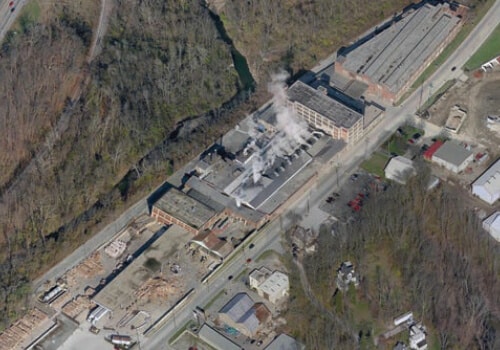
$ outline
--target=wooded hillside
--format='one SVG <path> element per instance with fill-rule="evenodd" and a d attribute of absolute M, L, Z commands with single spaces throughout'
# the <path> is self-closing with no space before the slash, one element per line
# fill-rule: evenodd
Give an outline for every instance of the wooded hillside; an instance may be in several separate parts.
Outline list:
<path fill-rule="evenodd" d="M 238 49 L 246 56 L 253 74 L 258 78 L 262 79 L 275 70 L 277 66 L 287 65 L 295 74 L 301 69 L 311 68 L 321 60 L 329 55 L 342 45 L 346 45 L 364 31 L 402 9 L 414 1 L 408 0 L 384 0 L 376 1 L 354 0 L 330 0 L 308 1 L 296 0 L 278 1 L 256 0 L 246 1 L 232 0 L 218 1 L 219 12 L 229 34 L 233 39 Z"/>
<path fill-rule="evenodd" d="M 341 319 L 344 327 L 326 317 L 326 313 L 311 306 L 298 282 L 291 295 L 293 300 L 287 315 L 292 331 L 314 348 L 352 349 L 354 345 L 364 349 L 376 349 L 374 338 L 389 330 L 394 318 L 408 311 L 413 311 L 415 317 L 428 328 L 430 349 L 498 349 L 500 345 L 499 333 L 500 315 L 498 308 L 500 301 L 500 254 L 499 246 L 481 229 L 480 222 L 473 210 L 465 207 L 462 200 L 453 188 L 444 188 L 434 192 L 426 191 L 426 178 L 414 180 L 407 187 L 393 186 L 384 193 L 370 198 L 358 221 L 348 226 L 339 225 L 333 233 L 326 227 L 320 236 L 319 251 L 303 262 L 315 296 L 323 307 Z M 345 294 L 335 292 L 336 271 L 340 263 L 348 260 L 352 261 L 360 278 L 360 287 Z M 408 341 L 407 331 L 402 337 L 389 339 L 379 349 L 392 348 L 398 339 Z M 325 337 L 320 329 L 331 329 L 330 336 Z M 318 318 L 318 312 L 324 316 Z"/>
<path fill-rule="evenodd" d="M 0 68 L 10 83 L 1 85 L 4 113 L 0 113 L 0 125 L 8 137 L 1 139 L 2 182 L 9 191 L 2 190 L 0 208 L 2 245 L 0 267 L 0 290 L 1 326 L 7 326 L 26 303 L 30 290 L 28 282 L 86 240 L 95 225 L 108 220 L 107 215 L 118 215 L 127 196 L 127 189 L 117 186 L 125 174 L 154 147 L 165 139 L 180 120 L 201 114 L 231 99 L 238 90 L 238 77 L 233 68 L 229 47 L 220 39 L 207 10 L 196 0 L 175 2 L 126 0 L 115 2 L 101 55 L 87 69 L 82 62 L 92 35 L 90 24 L 77 22 L 65 6 L 52 7 L 49 12 L 44 12 L 16 34 L 11 33 L 3 46 Z M 59 118 L 72 87 L 71 76 L 80 74 L 85 68 L 88 78 L 79 101 L 72 105 L 66 103 L 68 128 L 43 161 L 38 163 L 19 181 L 9 180 L 16 166 L 23 168 Z M 171 171 L 171 157 L 156 158 L 156 174 L 161 173 L 161 179 L 154 179 L 157 186 Z M 188 154 L 207 143 L 205 139 L 197 145 L 186 145 Z"/>

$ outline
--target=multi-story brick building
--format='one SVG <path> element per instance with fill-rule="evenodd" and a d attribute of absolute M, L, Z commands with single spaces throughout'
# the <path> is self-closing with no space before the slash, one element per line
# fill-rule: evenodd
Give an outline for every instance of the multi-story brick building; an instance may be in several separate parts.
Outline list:
<path fill-rule="evenodd" d="M 315 88 L 297 80 L 288 90 L 288 104 L 296 113 L 313 127 L 322 130 L 330 135 L 335 139 L 339 139 L 344 141 L 349 144 L 358 141 L 363 136 L 364 124 L 364 116 L 357 111 L 343 104 L 333 97 L 328 95 L 328 88 L 321 85 Z"/>

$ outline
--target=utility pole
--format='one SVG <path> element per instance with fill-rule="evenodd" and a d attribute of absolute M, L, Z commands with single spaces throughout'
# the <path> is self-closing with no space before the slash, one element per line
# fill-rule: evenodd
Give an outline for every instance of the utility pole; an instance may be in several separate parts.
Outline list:
<path fill-rule="evenodd" d="M 339 175 L 338 173 L 341 166 L 341 164 L 337 162 L 335 166 L 336 174 L 336 181 L 337 191 L 339 188 Z"/>

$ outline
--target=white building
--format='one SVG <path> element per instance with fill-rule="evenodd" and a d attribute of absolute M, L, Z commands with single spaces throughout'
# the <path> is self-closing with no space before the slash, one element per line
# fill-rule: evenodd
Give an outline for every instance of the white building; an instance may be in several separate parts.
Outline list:
<path fill-rule="evenodd" d="M 281 272 L 276 271 L 271 274 L 269 269 L 262 267 L 261 268 L 252 272 L 249 277 L 249 281 L 251 288 L 254 288 L 260 296 L 266 299 L 275 304 L 281 299 L 288 295 L 289 287 L 289 280 L 287 275 Z"/>
<path fill-rule="evenodd" d="M 426 340 L 426 336 L 425 329 L 422 325 L 418 324 L 416 324 L 411 326 L 409 330 L 410 334 L 409 340 L 410 342 L 410 349 L 415 350 L 424 350 L 428 349 L 428 345 Z"/>
<path fill-rule="evenodd" d="M 500 197 L 500 159 L 498 159 L 493 165 L 478 178 L 473 182 L 472 187 L 472 194 L 478 197 L 489 204 L 492 204 L 497 201 Z"/>
<path fill-rule="evenodd" d="M 466 169 L 466 168 L 473 159 L 473 153 L 455 142 L 451 141 L 446 141 L 433 155 L 431 161 L 442 166 L 448 170 L 455 173 L 459 173 Z"/>
<path fill-rule="evenodd" d="M 388 179 L 392 180 L 396 182 L 405 185 L 406 181 L 410 176 L 415 174 L 415 169 L 411 160 L 401 156 L 397 156 L 390 159 L 384 170 L 385 176 Z"/>
<path fill-rule="evenodd" d="M 488 232 L 494 239 L 500 242 L 500 211 L 497 211 L 483 221 L 482 225 L 484 230 Z"/>
<path fill-rule="evenodd" d="M 337 288 L 343 292 L 346 292 L 349 288 L 349 286 L 352 282 L 356 288 L 359 286 L 359 282 L 356 276 L 353 264 L 349 261 L 347 261 L 342 263 L 337 271 L 338 272 L 336 282 Z"/>
<path fill-rule="evenodd" d="M 272 273 L 272 271 L 265 267 L 261 267 L 258 269 L 256 269 L 251 272 L 249 276 L 249 284 L 251 288 L 257 289 L 259 285 L 263 283 Z"/>

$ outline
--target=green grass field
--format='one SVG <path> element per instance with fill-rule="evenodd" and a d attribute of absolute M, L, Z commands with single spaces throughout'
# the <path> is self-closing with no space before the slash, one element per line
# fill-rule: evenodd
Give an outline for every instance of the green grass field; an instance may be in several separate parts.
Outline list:
<path fill-rule="evenodd" d="M 483 44 L 466 63 L 464 66 L 465 70 L 470 71 L 474 70 L 478 68 L 483 64 L 492 59 L 500 55 L 500 25 L 498 25 L 493 32 Z"/>
<path fill-rule="evenodd" d="M 372 157 L 366 160 L 361 164 L 361 168 L 370 173 L 382 177 L 384 177 L 384 169 L 386 164 L 389 159 L 389 156 L 378 152 L 377 152 L 372 155 Z"/>

